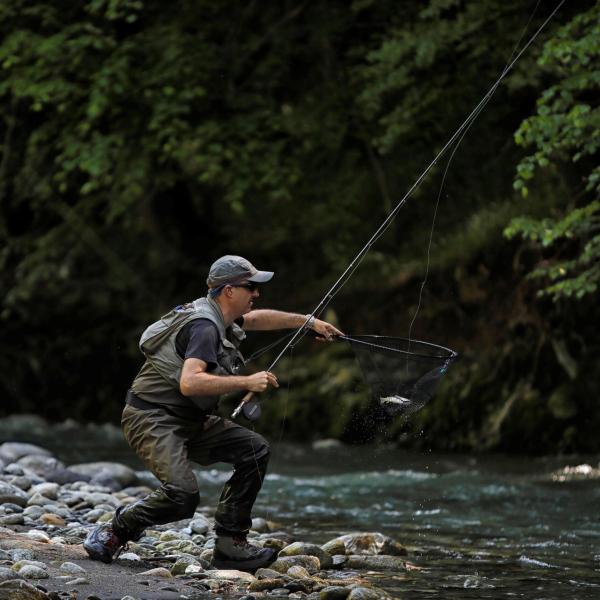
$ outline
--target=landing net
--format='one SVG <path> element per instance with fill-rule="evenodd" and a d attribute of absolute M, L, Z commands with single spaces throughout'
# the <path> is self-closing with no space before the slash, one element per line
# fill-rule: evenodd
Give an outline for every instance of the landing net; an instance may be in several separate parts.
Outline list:
<path fill-rule="evenodd" d="M 435 344 L 402 338 L 372 335 L 363 335 L 353 337 L 341 336 L 352 348 L 365 378 L 371 389 L 374 399 L 390 416 L 411 414 L 421 409 L 433 396 L 441 378 L 458 355 L 452 350 Z"/>

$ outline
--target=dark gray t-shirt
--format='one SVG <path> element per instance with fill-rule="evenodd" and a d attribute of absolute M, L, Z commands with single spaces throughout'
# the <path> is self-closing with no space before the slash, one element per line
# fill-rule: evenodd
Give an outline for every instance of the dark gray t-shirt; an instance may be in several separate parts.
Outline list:
<path fill-rule="evenodd" d="M 175 342 L 177 352 L 182 359 L 195 358 L 207 362 L 207 373 L 217 368 L 217 355 L 219 347 L 219 333 L 216 326 L 209 319 L 195 319 L 184 325 L 177 335 Z M 141 379 L 136 378 L 133 383 L 132 388 L 136 395 L 149 402 L 178 406 L 187 405 L 193 408 L 193 401 L 183 395 L 151 367 L 150 363 L 146 361 L 138 375 L 144 375 Z M 235 321 L 239 326 L 243 326 L 244 319 L 241 317 Z"/>

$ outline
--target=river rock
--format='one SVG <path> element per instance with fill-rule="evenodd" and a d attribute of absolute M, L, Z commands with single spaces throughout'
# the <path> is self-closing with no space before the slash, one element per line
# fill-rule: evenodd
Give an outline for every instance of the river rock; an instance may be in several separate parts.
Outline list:
<path fill-rule="evenodd" d="M 382 554 L 399 556 L 408 554 L 406 549 L 393 539 L 378 532 L 372 533 L 353 533 L 341 536 L 330 541 L 320 547 L 331 554 L 374 555 Z M 341 546 L 340 541 L 344 546 L 344 552 L 340 552 Z"/>
<path fill-rule="evenodd" d="M 294 565 L 287 570 L 286 574 L 291 577 L 295 579 L 305 579 L 310 578 L 310 573 L 303 567 L 299 565 Z"/>
<path fill-rule="evenodd" d="M 26 491 L 30 489 L 32 485 L 32 479 L 24 475 L 20 475 L 16 476 L 12 476 L 7 482 L 17 487 L 24 491 Z"/>
<path fill-rule="evenodd" d="M 61 527 L 65 525 L 66 521 L 61 517 L 55 514 L 51 513 L 44 513 L 38 518 L 41 522 L 47 525 L 52 525 Z"/>
<path fill-rule="evenodd" d="M 90 481 L 91 477 L 71 470 L 63 467 L 58 467 L 47 472 L 45 476 L 46 481 L 55 483 L 62 485 L 70 484 L 80 482 L 86 482 Z"/>
<path fill-rule="evenodd" d="M 281 574 L 273 569 L 267 568 L 259 568 L 255 573 L 255 577 L 258 579 L 274 579 L 279 578 Z"/>
<path fill-rule="evenodd" d="M 295 556 L 279 557 L 275 562 L 271 564 L 270 568 L 280 573 L 285 574 L 290 567 L 297 565 L 305 568 L 309 574 L 313 574 L 320 570 L 320 562 L 318 558 L 314 556 L 304 555 L 297 555 Z"/>
<path fill-rule="evenodd" d="M 43 478 L 45 478 L 46 474 L 58 469 L 65 468 L 64 464 L 56 459 L 55 457 L 43 455 L 29 455 L 19 458 L 15 463 Z"/>
<path fill-rule="evenodd" d="M 71 580 L 66 583 L 66 585 L 70 586 L 83 585 L 89 585 L 89 581 L 84 577 L 78 577 L 78 578 Z"/>
<path fill-rule="evenodd" d="M 2 481 L 0 481 L 0 504 L 11 503 L 17 504 L 18 506 L 25 507 L 29 499 L 28 495 L 18 487 Z"/>
<path fill-rule="evenodd" d="M 388 570 L 405 571 L 405 560 L 397 556 L 379 555 L 375 556 L 359 555 L 349 555 L 347 559 L 345 567 L 353 569 L 365 569 Z"/>
<path fill-rule="evenodd" d="M 321 569 L 327 569 L 331 567 L 333 563 L 331 555 L 320 547 L 316 545 L 302 542 L 295 542 L 283 548 L 279 553 L 279 557 L 304 555 L 318 557 Z"/>
<path fill-rule="evenodd" d="M 52 453 L 46 449 L 33 444 L 17 442 L 4 442 L 0 447 L 0 458 L 8 463 L 16 462 L 19 459 L 25 456 L 32 455 L 37 455 L 51 457 Z"/>
<path fill-rule="evenodd" d="M 26 581 L 18 579 L 11 580 L 0 583 L 0 600 L 48 600 L 49 596 L 48 595 Z"/>
<path fill-rule="evenodd" d="M 29 549 L 20 548 L 16 548 L 7 550 L 7 551 L 10 556 L 12 561 L 16 562 L 24 560 L 32 560 L 36 557 L 33 551 Z M 10 534 L 15 533 L 11 531 Z"/>
<path fill-rule="evenodd" d="M 4 567 L 0 567 L 0 582 L 7 581 L 13 579 L 21 579 L 22 577 L 17 571 Z"/>
<path fill-rule="evenodd" d="M 347 600 L 380 600 L 384 599 L 389 598 L 389 595 L 382 590 L 372 588 L 360 587 L 356 587 L 351 590 L 349 595 L 347 596 Z"/>
<path fill-rule="evenodd" d="M 20 525 L 24 524 L 25 520 L 23 514 L 19 513 L 17 514 L 11 514 L 5 515 L 0 517 L 0 525 Z"/>
<path fill-rule="evenodd" d="M 209 531 L 211 527 L 211 523 L 205 516 L 201 515 L 195 515 L 193 519 L 190 521 L 189 526 L 192 532 L 196 534 L 205 534 Z"/>
<path fill-rule="evenodd" d="M 252 592 L 257 592 L 268 591 L 280 588 L 286 583 L 285 580 L 278 578 L 274 579 L 257 579 L 249 584 L 248 590 Z"/>
<path fill-rule="evenodd" d="M 216 570 L 210 572 L 211 579 L 224 580 L 239 581 L 248 582 L 248 583 L 256 581 L 256 577 L 249 573 L 243 571 L 235 570 Z"/>
<path fill-rule="evenodd" d="M 158 567 L 139 573 L 138 576 L 153 577 L 157 577 L 162 578 L 169 579 L 173 577 L 170 571 L 163 567 Z"/>
<path fill-rule="evenodd" d="M 48 535 L 43 532 L 35 530 L 31 530 L 23 534 L 30 539 L 38 542 L 45 543 L 49 543 L 50 539 Z"/>
<path fill-rule="evenodd" d="M 191 556 L 184 556 L 179 558 L 178 558 L 171 568 L 170 571 L 172 575 L 178 575 L 186 573 L 187 567 L 193 565 L 199 565 L 198 561 L 195 557 Z"/>
<path fill-rule="evenodd" d="M 57 500 L 58 494 L 60 490 L 60 486 L 56 483 L 52 482 L 47 482 L 43 483 L 37 484 L 31 487 L 30 494 L 37 493 L 41 494 L 43 496 L 52 500 Z"/>
<path fill-rule="evenodd" d="M 126 552 L 119 555 L 119 560 L 125 560 L 137 562 L 137 561 L 141 561 L 141 559 L 139 555 L 133 552 Z"/>
<path fill-rule="evenodd" d="M 352 590 L 348 588 L 340 586 L 328 586 L 319 591 L 319 600 L 346 600 Z"/>
<path fill-rule="evenodd" d="M 52 505 L 56 502 L 44 496 L 37 492 L 31 496 L 27 502 L 28 506 L 39 506 L 43 507 L 47 505 Z"/>
<path fill-rule="evenodd" d="M 44 579 L 49 577 L 49 576 L 46 570 L 37 566 L 31 565 L 26 565 L 18 570 L 19 575 L 26 579 Z"/>
<path fill-rule="evenodd" d="M 134 486 L 138 484 L 138 479 L 133 469 L 119 463 L 111 462 L 99 462 L 95 462 L 72 465 L 68 468 L 77 473 L 89 476 L 94 480 L 101 478 L 109 479 L 117 482 L 121 489 L 130 486 Z"/>
<path fill-rule="evenodd" d="M 60 565 L 60 570 L 65 573 L 78 575 L 85 574 L 86 570 L 78 564 L 71 562 L 65 562 Z"/>

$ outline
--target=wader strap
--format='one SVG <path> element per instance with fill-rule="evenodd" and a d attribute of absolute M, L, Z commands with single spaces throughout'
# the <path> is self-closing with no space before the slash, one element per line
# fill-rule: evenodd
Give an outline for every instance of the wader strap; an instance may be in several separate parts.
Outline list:
<path fill-rule="evenodd" d="M 172 406 L 145 401 L 138 396 L 130 389 L 127 393 L 126 398 L 126 404 L 141 410 L 161 410 L 172 416 L 182 419 L 198 420 L 202 421 L 206 419 L 207 414 L 201 410 L 192 408 L 189 411 L 184 408 L 179 409 Z"/>

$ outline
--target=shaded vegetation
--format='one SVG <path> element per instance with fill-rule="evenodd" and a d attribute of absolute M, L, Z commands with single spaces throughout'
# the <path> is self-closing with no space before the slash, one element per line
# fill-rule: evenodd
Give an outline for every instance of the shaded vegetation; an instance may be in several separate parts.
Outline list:
<path fill-rule="evenodd" d="M 154 0 L 88 0 L 84 2 L 19 0 L 0 4 L 0 284 L 2 288 L 0 370 L 2 412 L 36 412 L 53 419 L 118 420 L 124 394 L 141 361 L 136 341 L 144 327 L 171 306 L 203 294 L 207 267 L 222 253 L 239 253 L 278 275 L 262 294 L 261 305 L 308 312 L 491 85 L 511 57 L 531 16 L 525 40 L 548 14 L 550 7 L 514 0 L 399 2 L 369 0 L 281 3 L 182 1 L 169 6 Z M 387 422 L 371 404 L 352 357 L 341 343 L 329 348 L 303 341 L 277 370 L 288 385 L 267 402 L 260 428 L 272 434 L 282 432 L 281 417 L 287 416 L 286 435 L 302 439 L 332 435 L 352 442 L 377 439 L 436 448 L 545 452 L 597 451 L 599 375 L 598 308 L 600 197 L 598 88 L 600 80 L 599 3 L 567 3 L 497 91 L 455 153 L 442 188 L 430 253 L 427 248 L 445 164 L 441 160 L 329 309 L 347 332 L 406 335 L 420 306 L 410 334 L 456 348 L 463 357 L 450 372 L 436 399 L 410 422 Z M 252 351 L 272 338 L 254 335 L 249 344 Z"/>

